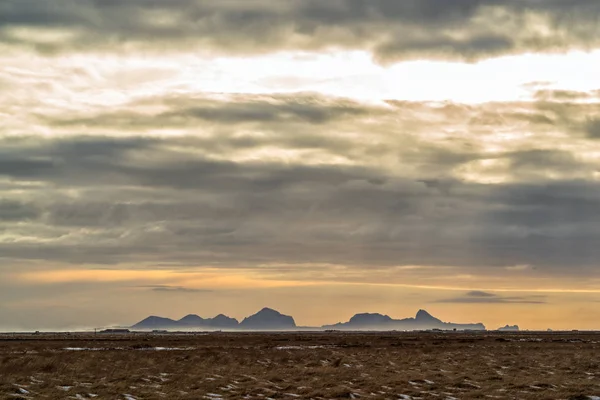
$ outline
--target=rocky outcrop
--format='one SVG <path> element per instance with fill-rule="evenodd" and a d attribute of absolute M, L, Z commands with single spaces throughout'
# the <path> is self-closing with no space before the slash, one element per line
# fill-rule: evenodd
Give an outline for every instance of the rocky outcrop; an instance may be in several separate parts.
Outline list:
<path fill-rule="evenodd" d="M 262 310 L 255 314 L 246 318 L 240 323 L 240 327 L 244 329 L 259 330 L 288 330 L 296 328 L 296 325 L 293 317 L 282 314 L 275 310 L 268 308 L 263 308 Z"/>
<path fill-rule="evenodd" d="M 507 325 L 504 327 L 498 328 L 497 330 L 501 332 L 516 332 L 520 331 L 519 326 L 517 325 L 509 326 L 511 325 Z"/>
<path fill-rule="evenodd" d="M 141 330 L 169 329 L 175 328 L 179 326 L 179 322 L 171 319 L 155 316 L 151 316 L 139 322 L 131 327 L 132 329 Z"/>
<path fill-rule="evenodd" d="M 348 322 L 331 325 L 327 325 L 322 328 L 326 329 L 353 330 L 428 330 L 432 329 L 451 330 L 485 330 L 485 326 L 481 323 L 471 324 L 446 323 L 434 317 L 425 310 L 419 310 L 414 318 L 408 318 L 396 320 L 386 315 L 378 314 L 357 314 L 351 318 Z"/>
<path fill-rule="evenodd" d="M 238 320 L 234 318 L 231 318 L 222 314 L 220 314 L 215 317 L 209 320 L 209 325 L 214 328 L 228 329 L 231 328 L 237 328 L 239 324 Z"/>
<path fill-rule="evenodd" d="M 439 329 L 440 330 L 485 330 L 485 326 L 481 323 L 469 324 L 462 324 L 442 321 L 424 310 L 419 310 L 414 317 L 402 319 L 394 319 L 387 315 L 375 313 L 363 313 L 354 315 L 348 322 L 326 325 L 320 328 L 298 328 L 293 317 L 281 313 L 271 308 L 264 308 L 257 313 L 246 318 L 240 323 L 236 319 L 220 314 L 213 318 L 205 318 L 192 314 L 186 316 L 177 321 L 171 319 L 154 316 L 147 318 L 131 327 L 136 330 L 205 330 L 249 330 L 262 331 L 306 329 L 365 330 L 379 330 L 388 331 L 395 330 L 406 331 Z M 507 326 L 498 330 L 502 331 L 518 331 L 518 326 Z"/>
<path fill-rule="evenodd" d="M 214 318 L 208 318 L 206 319 L 194 314 L 190 314 L 177 321 L 167 318 L 153 316 L 147 318 L 132 326 L 131 329 L 142 330 L 154 330 L 158 329 L 169 330 L 181 330 L 204 329 L 233 329 L 237 328 L 239 324 L 236 319 L 220 314 Z"/>
<path fill-rule="evenodd" d="M 193 314 L 191 314 L 184 317 L 177 322 L 183 326 L 195 327 L 199 327 L 207 325 L 207 320 L 202 318 L 197 315 Z"/>

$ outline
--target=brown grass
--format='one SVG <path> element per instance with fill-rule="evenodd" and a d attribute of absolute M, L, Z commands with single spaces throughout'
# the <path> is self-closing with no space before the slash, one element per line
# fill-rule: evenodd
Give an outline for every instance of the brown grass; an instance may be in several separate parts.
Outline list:
<path fill-rule="evenodd" d="M 258 399 L 305 398 L 322 399 L 343 398 L 396 399 L 400 398 L 451 399 L 505 398 L 510 399 L 585 399 L 591 395 L 600 395 L 600 335 L 580 333 L 566 334 L 522 334 L 458 333 L 436 334 L 314 333 L 259 334 L 247 333 L 215 333 L 207 335 L 163 335 L 137 334 L 118 336 L 70 335 L 0 336 L 0 398 L 14 399 L 43 398 L 55 399 L 79 398 L 122 399 L 128 394 L 137 399 Z M 78 351 L 64 350 L 69 347 L 103 349 Z M 157 352 L 156 347 L 177 348 Z"/>

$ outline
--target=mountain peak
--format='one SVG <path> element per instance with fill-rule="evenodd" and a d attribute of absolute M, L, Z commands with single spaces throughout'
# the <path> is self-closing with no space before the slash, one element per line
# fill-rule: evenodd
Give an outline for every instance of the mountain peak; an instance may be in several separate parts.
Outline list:
<path fill-rule="evenodd" d="M 387 315 L 383 315 L 378 313 L 363 313 L 361 314 L 357 314 L 352 317 L 349 322 L 352 324 L 367 325 L 380 325 L 390 323 L 393 319 Z"/>
<path fill-rule="evenodd" d="M 185 325 L 194 326 L 199 326 L 203 325 L 205 320 L 197 315 L 193 314 L 189 314 L 179 320 L 178 322 Z"/>
<path fill-rule="evenodd" d="M 199 318 L 202 318 L 195 314 L 189 314 L 184 317 L 180 319 L 183 319 Z"/>
<path fill-rule="evenodd" d="M 132 326 L 132 328 L 137 329 L 153 329 L 167 327 L 171 327 L 177 325 L 177 321 L 167 318 L 156 316 L 150 316 Z"/>
<path fill-rule="evenodd" d="M 236 328 L 239 324 L 238 320 L 234 318 L 229 317 L 223 314 L 220 314 L 210 320 L 210 325 L 215 327 L 226 328 Z"/>
<path fill-rule="evenodd" d="M 520 329 L 518 325 L 512 325 L 512 326 L 507 324 L 505 327 L 498 328 L 498 331 L 505 332 L 516 332 L 520 331 Z"/>
<path fill-rule="evenodd" d="M 422 322 L 430 322 L 434 321 L 437 322 L 441 322 L 440 320 L 434 317 L 429 313 L 425 310 L 421 309 L 417 312 L 415 319 L 416 320 Z"/>
<path fill-rule="evenodd" d="M 296 327 L 294 319 L 290 316 L 284 315 L 277 311 L 270 308 L 265 307 L 257 313 L 244 319 L 239 326 L 259 330 L 264 329 L 268 330 L 291 329 Z"/>
<path fill-rule="evenodd" d="M 265 307 L 258 312 L 259 313 L 266 313 L 273 314 L 282 315 L 281 313 L 273 309 L 266 307 Z"/>

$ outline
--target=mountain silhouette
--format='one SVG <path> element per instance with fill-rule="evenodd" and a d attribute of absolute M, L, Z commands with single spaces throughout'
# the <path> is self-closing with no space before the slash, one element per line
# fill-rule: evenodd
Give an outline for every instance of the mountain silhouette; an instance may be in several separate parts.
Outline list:
<path fill-rule="evenodd" d="M 180 326 L 180 322 L 172 319 L 155 316 L 150 316 L 134 325 L 130 328 L 144 330 L 162 329 L 166 329 L 175 328 Z"/>
<path fill-rule="evenodd" d="M 386 315 L 378 314 L 356 314 L 347 323 L 339 323 L 332 325 L 327 325 L 323 326 L 324 329 L 347 330 L 427 330 L 431 329 L 452 330 L 485 330 L 485 326 L 481 323 L 471 324 L 461 324 L 444 322 L 439 319 L 434 317 L 425 310 L 419 310 L 414 318 L 409 318 L 396 320 Z"/>
<path fill-rule="evenodd" d="M 187 326 L 196 327 L 205 326 L 207 322 L 208 321 L 194 314 L 189 314 L 178 321 L 179 323 Z"/>
<path fill-rule="evenodd" d="M 519 326 L 517 325 L 509 326 L 511 325 L 507 325 L 504 327 L 498 328 L 497 330 L 501 332 L 516 332 L 520 331 Z"/>
<path fill-rule="evenodd" d="M 220 314 L 215 317 L 210 320 L 209 319 L 209 324 L 211 327 L 218 328 L 237 328 L 239 324 L 238 320 L 234 318 L 231 318 L 222 314 Z"/>
<path fill-rule="evenodd" d="M 284 330 L 297 328 L 294 319 L 290 316 L 284 315 L 275 310 L 268 308 L 264 308 L 257 313 L 244 319 L 239 326 L 245 329 L 260 330 Z"/>
<path fill-rule="evenodd" d="M 169 330 L 183 330 L 196 328 L 205 329 L 209 328 L 216 329 L 231 329 L 237 328 L 239 324 L 236 319 L 220 314 L 214 318 L 208 318 L 206 319 L 194 314 L 190 314 L 177 321 L 172 319 L 153 316 L 147 318 L 139 322 L 131 327 L 132 329 L 143 330 L 165 329 Z"/>
<path fill-rule="evenodd" d="M 298 328 L 293 317 L 281 313 L 271 308 L 264 308 L 255 314 L 247 317 L 240 324 L 237 319 L 220 314 L 213 318 L 203 318 L 194 314 L 187 315 L 179 320 L 154 316 L 149 317 L 130 327 L 136 330 L 154 330 L 158 329 L 173 330 L 190 330 L 194 329 L 209 330 L 254 330 L 258 331 L 279 330 L 293 330 L 297 329 L 308 330 L 372 330 L 429 330 L 433 329 L 448 330 L 486 330 L 485 326 L 480 323 L 471 323 L 463 324 L 459 323 L 445 322 L 433 316 L 425 310 L 419 310 L 414 317 L 402 319 L 394 319 L 387 315 L 376 313 L 362 313 L 356 314 L 347 322 L 310 328 L 308 327 Z M 517 326 L 507 326 L 498 330 L 518 330 Z"/>
<path fill-rule="evenodd" d="M 434 317 L 426 311 L 421 309 L 417 313 L 415 317 L 416 322 L 425 323 L 440 324 L 444 322 Z"/>
<path fill-rule="evenodd" d="M 389 323 L 394 320 L 387 315 L 385 315 L 374 313 L 364 313 L 360 314 L 356 314 L 350 319 L 349 324 L 357 326 L 367 326 L 385 324 Z"/>

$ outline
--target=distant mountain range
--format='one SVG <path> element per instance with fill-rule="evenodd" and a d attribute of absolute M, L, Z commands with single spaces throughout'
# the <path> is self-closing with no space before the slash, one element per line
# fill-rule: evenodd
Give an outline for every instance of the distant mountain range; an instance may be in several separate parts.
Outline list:
<path fill-rule="evenodd" d="M 206 319 L 193 314 L 190 314 L 178 320 L 155 316 L 151 316 L 130 327 L 134 329 L 145 330 L 155 330 L 164 329 L 169 330 L 178 329 L 183 330 L 191 328 L 237 329 L 240 325 L 237 319 L 228 317 L 222 314 L 215 317 Z"/>
<path fill-rule="evenodd" d="M 444 330 L 486 330 L 485 326 L 481 323 L 473 323 L 461 324 L 449 322 L 444 322 L 434 317 L 425 310 L 419 310 L 414 318 L 393 319 L 387 315 L 363 313 L 354 315 L 348 322 L 318 327 L 297 327 L 293 317 L 284 315 L 277 311 L 269 308 L 264 308 L 257 313 L 246 318 L 241 322 L 221 314 L 213 318 L 204 318 L 191 314 L 177 320 L 155 316 L 151 316 L 130 327 L 135 330 L 240 330 L 271 331 L 300 330 L 344 330 L 349 331 L 372 330 L 380 330 L 384 331 L 399 330 L 404 331 L 437 329 Z"/>
<path fill-rule="evenodd" d="M 387 315 L 377 314 L 356 314 L 348 322 L 331 325 L 327 325 L 322 328 L 327 329 L 352 330 L 426 330 L 430 329 L 451 330 L 486 330 L 485 326 L 481 323 L 475 323 L 461 324 L 448 322 L 444 322 L 439 319 L 434 317 L 425 310 L 419 310 L 414 318 L 397 319 L 393 319 Z"/>

